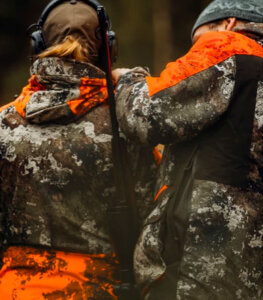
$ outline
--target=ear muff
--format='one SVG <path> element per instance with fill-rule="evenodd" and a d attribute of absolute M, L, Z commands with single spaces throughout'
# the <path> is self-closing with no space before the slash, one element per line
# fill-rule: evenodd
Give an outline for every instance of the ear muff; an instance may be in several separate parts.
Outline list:
<path fill-rule="evenodd" d="M 71 1 L 73 0 L 52 0 L 44 9 L 37 23 L 30 25 L 26 32 L 30 32 L 33 27 L 37 29 L 30 34 L 29 34 L 32 44 L 34 54 L 37 55 L 46 49 L 46 44 L 44 38 L 42 29 L 45 22 L 50 12 L 55 8 L 64 2 L 69 1 L 72 5 L 76 4 L 77 0 Z M 117 39 L 115 33 L 111 28 L 111 23 L 109 18 L 107 15 L 109 24 L 109 29 L 107 32 L 111 57 L 111 61 L 112 63 L 116 62 L 118 54 L 118 44 Z M 83 0 L 81 1 L 94 8 L 97 13 L 97 8 L 102 5 L 98 1 L 94 0 Z M 96 31 L 99 31 L 99 27 Z"/>
<path fill-rule="evenodd" d="M 42 31 L 43 30 L 35 30 L 30 36 L 32 41 L 32 45 L 34 53 L 35 54 L 37 55 L 38 54 L 46 49 L 46 47 L 43 36 Z"/>

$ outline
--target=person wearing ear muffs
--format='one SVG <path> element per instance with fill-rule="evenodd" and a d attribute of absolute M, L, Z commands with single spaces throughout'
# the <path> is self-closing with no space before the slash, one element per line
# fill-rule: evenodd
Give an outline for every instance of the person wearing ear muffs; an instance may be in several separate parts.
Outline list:
<path fill-rule="evenodd" d="M 85 1 L 61 1 L 42 16 L 32 37 L 34 50 L 36 54 L 30 70 L 31 78 L 16 100 L 0 109 L 0 241 L 1 253 L 0 286 L 0 298 L 5 300 L 66 299 L 117 299 L 113 292 L 113 287 L 119 280 L 117 275 L 118 263 L 109 235 L 107 219 L 108 210 L 116 196 L 116 190 L 113 178 L 113 168 L 111 143 L 112 135 L 109 111 L 107 85 L 100 58 L 101 39 L 98 35 L 98 17 L 95 9 Z M 135 199 L 141 220 L 146 216 L 152 204 L 152 194 L 156 168 L 151 149 L 131 144 L 127 139 L 130 167 L 135 183 Z M 112 61 L 116 55 L 113 42 L 112 49 Z"/>
<path fill-rule="evenodd" d="M 116 89 L 117 111 L 120 127 L 128 137 L 144 144 L 155 145 L 161 143 L 165 146 L 159 174 L 155 208 L 146 220 L 135 250 L 135 270 L 137 281 L 145 300 L 210 300 L 263 299 L 263 136 L 263 0 L 213 0 L 201 13 L 192 30 L 192 39 L 193 45 L 184 56 L 169 63 L 159 76 L 155 77 L 149 75 L 140 68 L 114 70 L 114 76 L 118 83 Z"/>

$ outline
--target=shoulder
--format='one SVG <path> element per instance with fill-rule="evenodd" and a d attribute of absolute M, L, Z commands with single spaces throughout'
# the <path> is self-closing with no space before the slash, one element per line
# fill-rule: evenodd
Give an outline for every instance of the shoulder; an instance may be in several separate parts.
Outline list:
<path fill-rule="evenodd" d="M 254 40 L 250 38 L 243 34 L 231 31 L 221 31 L 217 32 L 209 32 L 202 35 L 189 51 L 191 53 L 202 51 L 202 55 L 212 55 L 215 61 L 216 62 L 220 62 L 233 55 L 254 55 L 258 56 L 263 57 L 263 47 Z"/>
<path fill-rule="evenodd" d="M 149 94 L 152 96 L 165 89 L 175 85 L 192 76 L 219 64 L 236 55 L 253 55 L 263 57 L 263 47 L 261 46 L 255 41 L 242 34 L 230 31 L 222 31 L 220 32 L 209 32 L 202 35 L 192 47 L 186 55 L 173 62 L 169 63 L 159 77 L 147 77 L 147 82 L 149 90 Z"/>
<path fill-rule="evenodd" d="M 2 131 L 6 126 L 5 121 L 7 116 L 11 113 L 15 113 L 14 102 L 11 102 L 1 107 L 0 108 L 0 130 Z"/>
<path fill-rule="evenodd" d="M 15 102 L 14 101 L 9 103 L 5 105 L 4 104 L 1 108 L 0 106 L 0 115 L 4 112 L 5 112 L 9 109 L 15 106 L 14 105 Z"/>
<path fill-rule="evenodd" d="M 0 127 L 1 135 L 3 136 L 5 132 L 9 131 L 7 130 L 10 129 L 14 129 L 21 125 L 26 126 L 27 122 L 24 118 L 19 115 L 14 105 L 14 102 L 11 102 L 1 107 L 0 108 Z"/>

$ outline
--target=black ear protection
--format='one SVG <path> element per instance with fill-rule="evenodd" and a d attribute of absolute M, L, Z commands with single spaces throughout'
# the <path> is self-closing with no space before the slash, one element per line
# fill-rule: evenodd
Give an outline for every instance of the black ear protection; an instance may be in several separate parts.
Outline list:
<path fill-rule="evenodd" d="M 52 0 L 44 9 L 37 23 L 30 26 L 27 30 L 29 33 L 32 29 L 36 29 L 29 35 L 31 37 L 33 49 L 35 55 L 39 54 L 47 48 L 43 35 L 42 29 L 45 22 L 50 12 L 55 8 L 64 2 L 69 1 L 73 5 L 77 3 L 77 0 Z M 108 29 L 107 32 L 110 52 L 111 56 L 111 62 L 113 63 L 116 61 L 118 52 L 118 45 L 115 33 L 111 28 L 111 22 L 107 14 Z M 96 0 L 81 0 L 81 1 L 94 8 L 97 13 L 97 8 L 102 5 Z M 95 34 L 97 39 L 101 39 L 99 33 L 101 28 L 97 27 Z M 101 50 L 98 54 L 100 55 Z"/>

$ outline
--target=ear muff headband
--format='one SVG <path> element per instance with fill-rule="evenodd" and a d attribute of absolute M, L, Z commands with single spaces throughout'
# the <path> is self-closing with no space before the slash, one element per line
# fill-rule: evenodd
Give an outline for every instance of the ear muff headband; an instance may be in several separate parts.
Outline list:
<path fill-rule="evenodd" d="M 36 55 L 40 53 L 46 49 L 46 45 L 43 34 L 42 29 L 45 22 L 47 18 L 51 11 L 61 4 L 67 1 L 72 2 L 73 6 L 77 1 L 75 0 L 71 1 L 67 0 L 53 0 L 46 6 L 41 14 L 37 23 L 36 24 L 32 24 L 28 29 L 28 31 L 33 28 L 37 29 L 31 33 L 30 36 L 32 40 L 34 54 Z M 111 54 L 111 60 L 113 64 L 116 61 L 117 57 L 117 42 L 115 32 L 111 30 L 111 23 L 109 18 L 107 14 L 108 24 L 109 28 L 107 32 L 108 36 L 109 45 Z M 102 5 L 96 0 L 80 0 L 83 2 L 92 7 L 97 13 L 97 8 Z"/>

